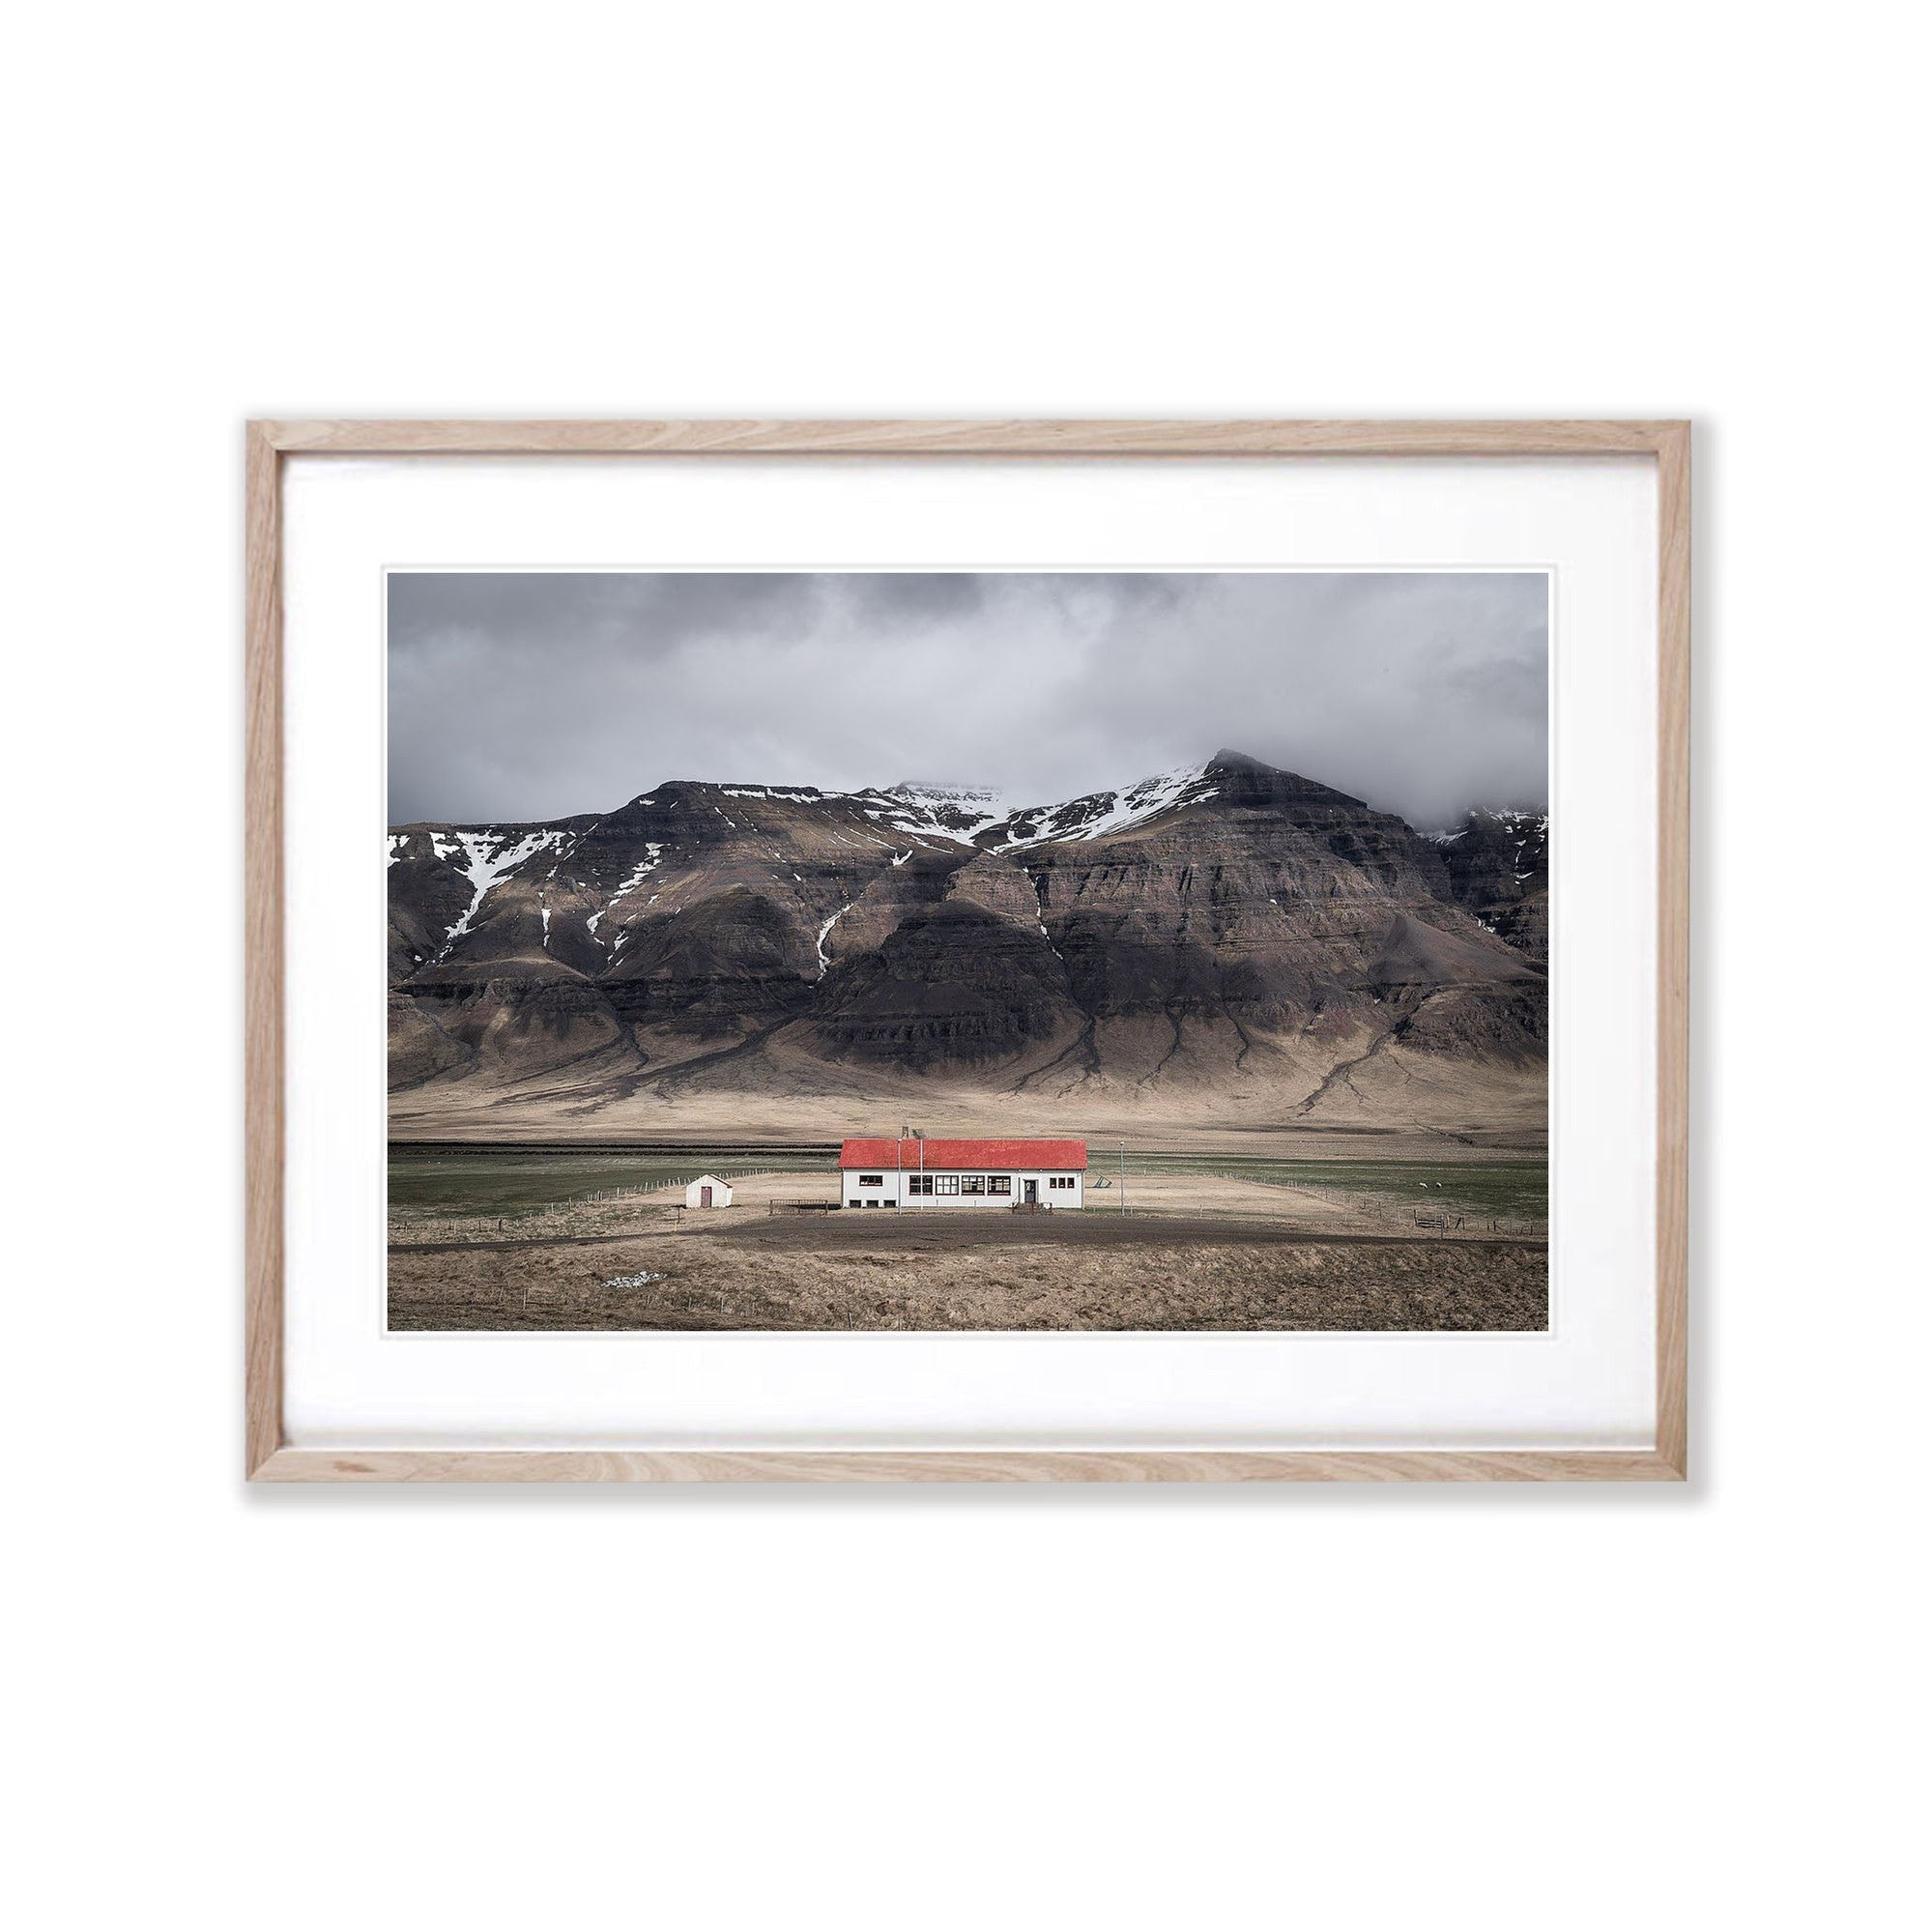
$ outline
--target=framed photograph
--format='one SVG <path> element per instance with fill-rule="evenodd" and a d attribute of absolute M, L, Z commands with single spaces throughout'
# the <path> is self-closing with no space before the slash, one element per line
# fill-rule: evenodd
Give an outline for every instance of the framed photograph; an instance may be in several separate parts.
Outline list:
<path fill-rule="evenodd" d="M 260 422 L 247 427 L 248 930 L 247 1475 L 256 1481 L 1677 1481 L 1686 1475 L 1689 432 L 1685 422 Z"/>

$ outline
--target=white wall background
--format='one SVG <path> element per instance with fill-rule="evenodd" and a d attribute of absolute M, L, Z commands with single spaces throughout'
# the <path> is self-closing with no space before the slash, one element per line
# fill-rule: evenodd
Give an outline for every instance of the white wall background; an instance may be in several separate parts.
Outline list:
<path fill-rule="evenodd" d="M 1922 1552 L 1924 880 L 1923 117 L 1900 8 L 1744 15 L 1728 5 L 1088 8 L 43 8 L 10 42 L 9 536 L 12 1114 L 19 1135 L 6 1355 L 14 1854 L 3 1884 L 27 1925 L 359 1926 L 1625 1926 L 1895 1924 L 1910 1912 L 1925 1688 L 1908 1559 Z M 1697 1482 L 1683 1492 L 245 1493 L 239 1482 L 239 421 L 247 414 L 1693 414 L 1699 422 Z"/>

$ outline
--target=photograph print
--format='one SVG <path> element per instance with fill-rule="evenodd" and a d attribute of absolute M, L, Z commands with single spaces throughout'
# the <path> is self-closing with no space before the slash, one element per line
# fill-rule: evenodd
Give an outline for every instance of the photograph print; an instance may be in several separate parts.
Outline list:
<path fill-rule="evenodd" d="M 777 572 L 393 571 L 387 576 L 389 1139 L 388 1319 L 390 1330 L 1541 1331 L 1548 1327 L 1549 579 L 1543 571 Z"/>

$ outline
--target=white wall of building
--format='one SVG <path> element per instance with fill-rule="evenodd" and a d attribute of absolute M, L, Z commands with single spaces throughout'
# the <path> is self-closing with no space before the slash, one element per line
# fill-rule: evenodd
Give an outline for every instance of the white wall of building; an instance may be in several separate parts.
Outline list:
<path fill-rule="evenodd" d="M 927 1178 L 919 1169 L 842 1169 L 842 1199 L 846 1206 L 868 1204 L 927 1207 L 1009 1208 L 1025 1200 L 1027 1183 L 1034 1183 L 1039 1203 L 1059 1209 L 1082 1206 L 1084 1174 L 1071 1169 L 932 1170 L 934 1192 L 916 1191 L 910 1184 L 915 1177 Z M 967 1177 L 1007 1183 L 1005 1192 L 966 1193 L 963 1184 Z M 958 1191 L 941 1193 L 939 1189 L 946 1178 L 963 1183 Z"/>
<path fill-rule="evenodd" d="M 733 1191 L 728 1183 L 714 1176 L 703 1175 L 694 1179 L 685 1189 L 685 1203 L 687 1207 L 700 1208 L 706 1205 L 704 1195 L 707 1187 L 711 1192 L 710 1207 L 731 1206 L 733 1199 Z"/>

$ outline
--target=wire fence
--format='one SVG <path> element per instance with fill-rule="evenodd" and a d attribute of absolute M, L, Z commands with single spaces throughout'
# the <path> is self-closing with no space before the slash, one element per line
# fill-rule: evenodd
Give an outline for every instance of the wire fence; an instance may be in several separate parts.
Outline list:
<path fill-rule="evenodd" d="M 769 1168 L 744 1168 L 704 1169 L 688 1175 L 672 1177 L 637 1187 L 602 1189 L 569 1197 L 576 1202 L 596 1202 L 643 1197 L 687 1188 L 699 1180 L 709 1179 L 727 1183 L 777 1173 L 787 1173 L 799 1170 Z"/>
<path fill-rule="evenodd" d="M 1388 1231 L 1399 1228 L 1426 1235 L 1547 1237 L 1548 1217 L 1471 1204 L 1424 1206 L 1394 1193 L 1192 1166 L 1172 1173 L 1141 1175 L 1144 1182 L 1191 1180 L 1262 1185 L 1334 1209 L 1357 1226 Z M 821 1170 L 768 1166 L 735 1166 L 697 1170 L 629 1186 L 600 1188 L 536 1207 L 473 1216 L 451 1213 L 409 1218 L 413 1228 L 457 1231 L 458 1224 L 494 1226 L 499 1233 L 528 1233 L 568 1222 L 586 1209 L 632 1201 L 655 1225 L 668 1219 L 678 1232 L 685 1226 L 684 1190 L 703 1177 L 729 1184 L 774 1176 L 809 1183 Z M 1116 1179 L 1090 1178 L 1085 1205 L 1089 1213 L 1186 1222 L 1225 1221 L 1279 1224 L 1292 1217 L 1232 1203 L 1135 1200 L 1135 1175 L 1130 1172 L 1123 1190 Z M 838 1201 L 777 1200 L 763 1202 L 768 1215 L 840 1206 Z M 950 1203 L 920 1201 L 915 1212 L 943 1214 Z M 974 1205 L 958 1211 L 978 1214 L 986 1210 Z"/>

